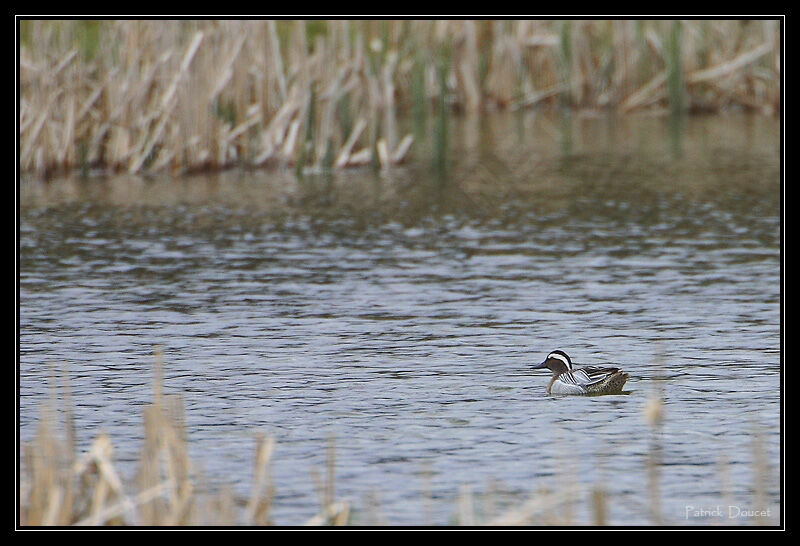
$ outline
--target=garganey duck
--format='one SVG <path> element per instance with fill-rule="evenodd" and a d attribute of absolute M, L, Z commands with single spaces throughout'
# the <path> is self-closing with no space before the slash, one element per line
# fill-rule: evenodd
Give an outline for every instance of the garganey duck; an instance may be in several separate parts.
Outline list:
<path fill-rule="evenodd" d="M 533 369 L 549 368 L 553 373 L 551 380 L 547 388 L 548 394 L 619 394 L 630 375 L 617 368 L 589 366 L 574 370 L 570 357 L 564 352 L 560 350 L 556 350 L 549 353 L 543 362 L 533 367 Z"/>

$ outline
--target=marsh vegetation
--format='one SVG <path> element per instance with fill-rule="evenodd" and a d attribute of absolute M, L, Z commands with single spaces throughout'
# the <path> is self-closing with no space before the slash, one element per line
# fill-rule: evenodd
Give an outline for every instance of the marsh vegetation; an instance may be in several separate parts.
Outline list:
<path fill-rule="evenodd" d="M 453 113 L 548 107 L 636 112 L 718 112 L 741 108 L 769 115 L 778 113 L 780 97 L 780 25 L 777 20 L 651 21 L 51 21 L 23 20 L 20 24 L 20 164 L 22 171 L 45 176 L 73 170 L 139 173 L 186 173 L 232 167 L 290 166 L 299 174 L 362 165 L 384 168 L 404 161 L 413 150 L 415 132 L 398 129 L 398 116 L 414 117 L 418 125 L 431 115 L 442 128 Z"/>

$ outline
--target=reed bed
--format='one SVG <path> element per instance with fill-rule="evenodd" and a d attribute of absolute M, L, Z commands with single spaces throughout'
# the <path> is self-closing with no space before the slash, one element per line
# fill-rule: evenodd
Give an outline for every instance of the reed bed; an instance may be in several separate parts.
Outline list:
<path fill-rule="evenodd" d="M 270 526 L 281 523 L 273 520 L 271 510 L 275 496 L 271 465 L 276 443 L 272 436 L 256 434 L 251 493 L 240 497 L 225 486 L 214 493 L 205 486 L 203 476 L 189 456 L 189 440 L 185 426 L 183 398 L 179 395 L 163 393 L 163 351 L 156 349 L 152 402 L 143 408 L 144 438 L 137 475 L 125 481 L 115 466 L 113 446 L 109 434 L 100 433 L 86 452 L 78 454 L 75 445 L 75 425 L 72 415 L 69 382 L 62 373 L 60 396 L 53 385 L 50 400 L 43 408 L 35 439 L 23 446 L 19 487 L 19 525 L 23 527 L 48 526 Z M 450 524 L 468 526 L 537 526 L 606 525 L 609 510 L 615 505 L 647 514 L 654 525 L 686 524 L 682 521 L 663 517 L 659 482 L 662 464 L 661 429 L 665 414 L 661 391 L 657 389 L 643 407 L 643 417 L 649 425 L 652 436 L 642 469 L 647 474 L 646 502 L 631 508 L 629 499 L 609 498 L 600 472 L 595 484 L 578 484 L 574 474 L 576 460 L 563 441 L 557 440 L 558 459 L 563 461 L 557 472 L 557 491 L 542 487 L 526 498 L 504 495 L 502 484 L 489 483 L 486 492 L 476 497 L 469 485 L 464 485 L 457 494 Z M 373 491 L 364 500 L 365 507 L 356 518 L 351 500 L 336 498 L 336 443 L 332 437 L 327 444 L 324 470 L 312 466 L 311 477 L 320 498 L 319 512 L 305 522 L 305 526 L 388 525 L 381 515 L 377 493 Z M 766 511 L 769 469 L 758 428 L 753 424 L 753 506 L 759 511 Z M 430 473 L 425 469 L 421 522 L 430 526 Z M 720 458 L 721 497 L 730 500 L 726 458 Z M 734 522 L 777 525 L 773 518 L 758 517 Z M 585 521 L 576 516 L 576 507 L 584 502 L 590 519 Z"/>
<path fill-rule="evenodd" d="M 408 113 L 423 127 L 432 111 L 440 117 L 437 127 L 445 131 L 450 113 L 540 107 L 607 109 L 628 113 L 645 109 L 677 113 L 741 108 L 771 114 L 779 112 L 781 68 L 779 20 L 649 21 L 522 21 L 345 21 L 58 21 L 20 20 L 19 25 L 19 159 L 21 171 L 43 177 L 70 170 L 178 174 L 237 166 L 251 168 L 281 166 L 295 169 L 298 174 L 367 165 L 386 169 L 409 158 L 415 133 L 402 131 L 400 120 Z"/>

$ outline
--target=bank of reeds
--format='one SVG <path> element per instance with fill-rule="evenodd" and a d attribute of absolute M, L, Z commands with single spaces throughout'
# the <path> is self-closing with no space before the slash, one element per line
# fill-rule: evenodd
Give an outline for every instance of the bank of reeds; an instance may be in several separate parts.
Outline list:
<path fill-rule="evenodd" d="M 605 108 L 628 112 L 649 108 L 713 112 L 735 106 L 767 113 L 777 112 L 780 98 L 780 24 L 774 20 L 740 21 L 555 21 L 287 21 L 56 21 L 20 20 L 19 25 L 19 129 L 21 170 L 44 176 L 77 169 L 87 172 L 92 168 L 135 173 L 170 172 L 174 174 L 239 166 L 254 168 L 273 165 L 291 166 L 299 173 L 362 165 L 386 168 L 407 158 L 414 138 L 400 130 L 397 117 L 408 111 L 419 121 L 436 108 L 443 117 L 451 112 L 553 105 L 577 108 Z"/>
<path fill-rule="evenodd" d="M 256 434 L 251 490 L 248 496 L 239 496 L 226 487 L 214 492 L 202 485 L 204 478 L 189 456 L 189 443 L 184 420 L 184 404 L 181 396 L 163 392 L 163 351 L 156 349 L 152 402 L 143 408 L 144 439 L 136 478 L 125 481 L 115 465 L 113 447 L 109 434 L 100 433 L 85 453 L 77 453 L 69 383 L 65 373 L 52 381 L 50 401 L 43 406 L 37 435 L 23 447 L 19 479 L 19 525 L 23 527 L 46 526 L 269 526 L 282 523 L 274 521 L 271 512 L 275 495 L 271 466 L 276 441 L 270 435 Z M 681 525 L 687 522 L 663 517 L 659 482 L 662 465 L 661 429 L 664 418 L 664 405 L 659 387 L 642 408 L 652 436 L 641 470 L 647 474 L 646 501 L 609 498 L 601 471 L 595 477 L 595 484 L 579 484 L 576 479 L 576 460 L 560 439 L 556 441 L 559 463 L 555 478 L 559 485 L 555 490 L 543 488 L 522 499 L 517 495 L 509 500 L 497 482 L 490 482 L 485 493 L 477 497 L 467 484 L 458 492 L 451 524 L 469 526 L 536 526 L 607 525 L 609 508 L 619 503 L 630 512 L 632 502 L 643 505 L 633 509 L 639 513 L 645 512 L 654 525 Z M 365 508 L 356 519 L 349 500 L 336 498 L 336 442 L 330 438 L 326 451 L 324 472 L 312 467 L 311 475 L 320 499 L 319 512 L 304 523 L 309 526 L 330 525 L 387 525 L 386 520 L 380 516 L 376 492 L 365 498 Z M 760 513 L 766 512 L 769 470 L 760 432 L 753 423 L 753 507 Z M 430 473 L 423 471 L 425 480 L 422 524 L 430 526 Z M 722 500 L 731 500 L 725 457 L 719 459 Z M 725 522 L 777 525 L 776 515 Z M 579 503 L 585 503 L 588 520 L 575 516 Z"/>

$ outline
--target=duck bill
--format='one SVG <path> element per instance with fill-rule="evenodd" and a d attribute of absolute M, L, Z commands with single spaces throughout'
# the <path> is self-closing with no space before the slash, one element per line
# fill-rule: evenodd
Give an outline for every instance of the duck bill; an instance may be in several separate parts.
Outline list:
<path fill-rule="evenodd" d="M 541 369 L 546 368 L 546 360 L 536 365 L 531 367 L 531 369 Z"/>

